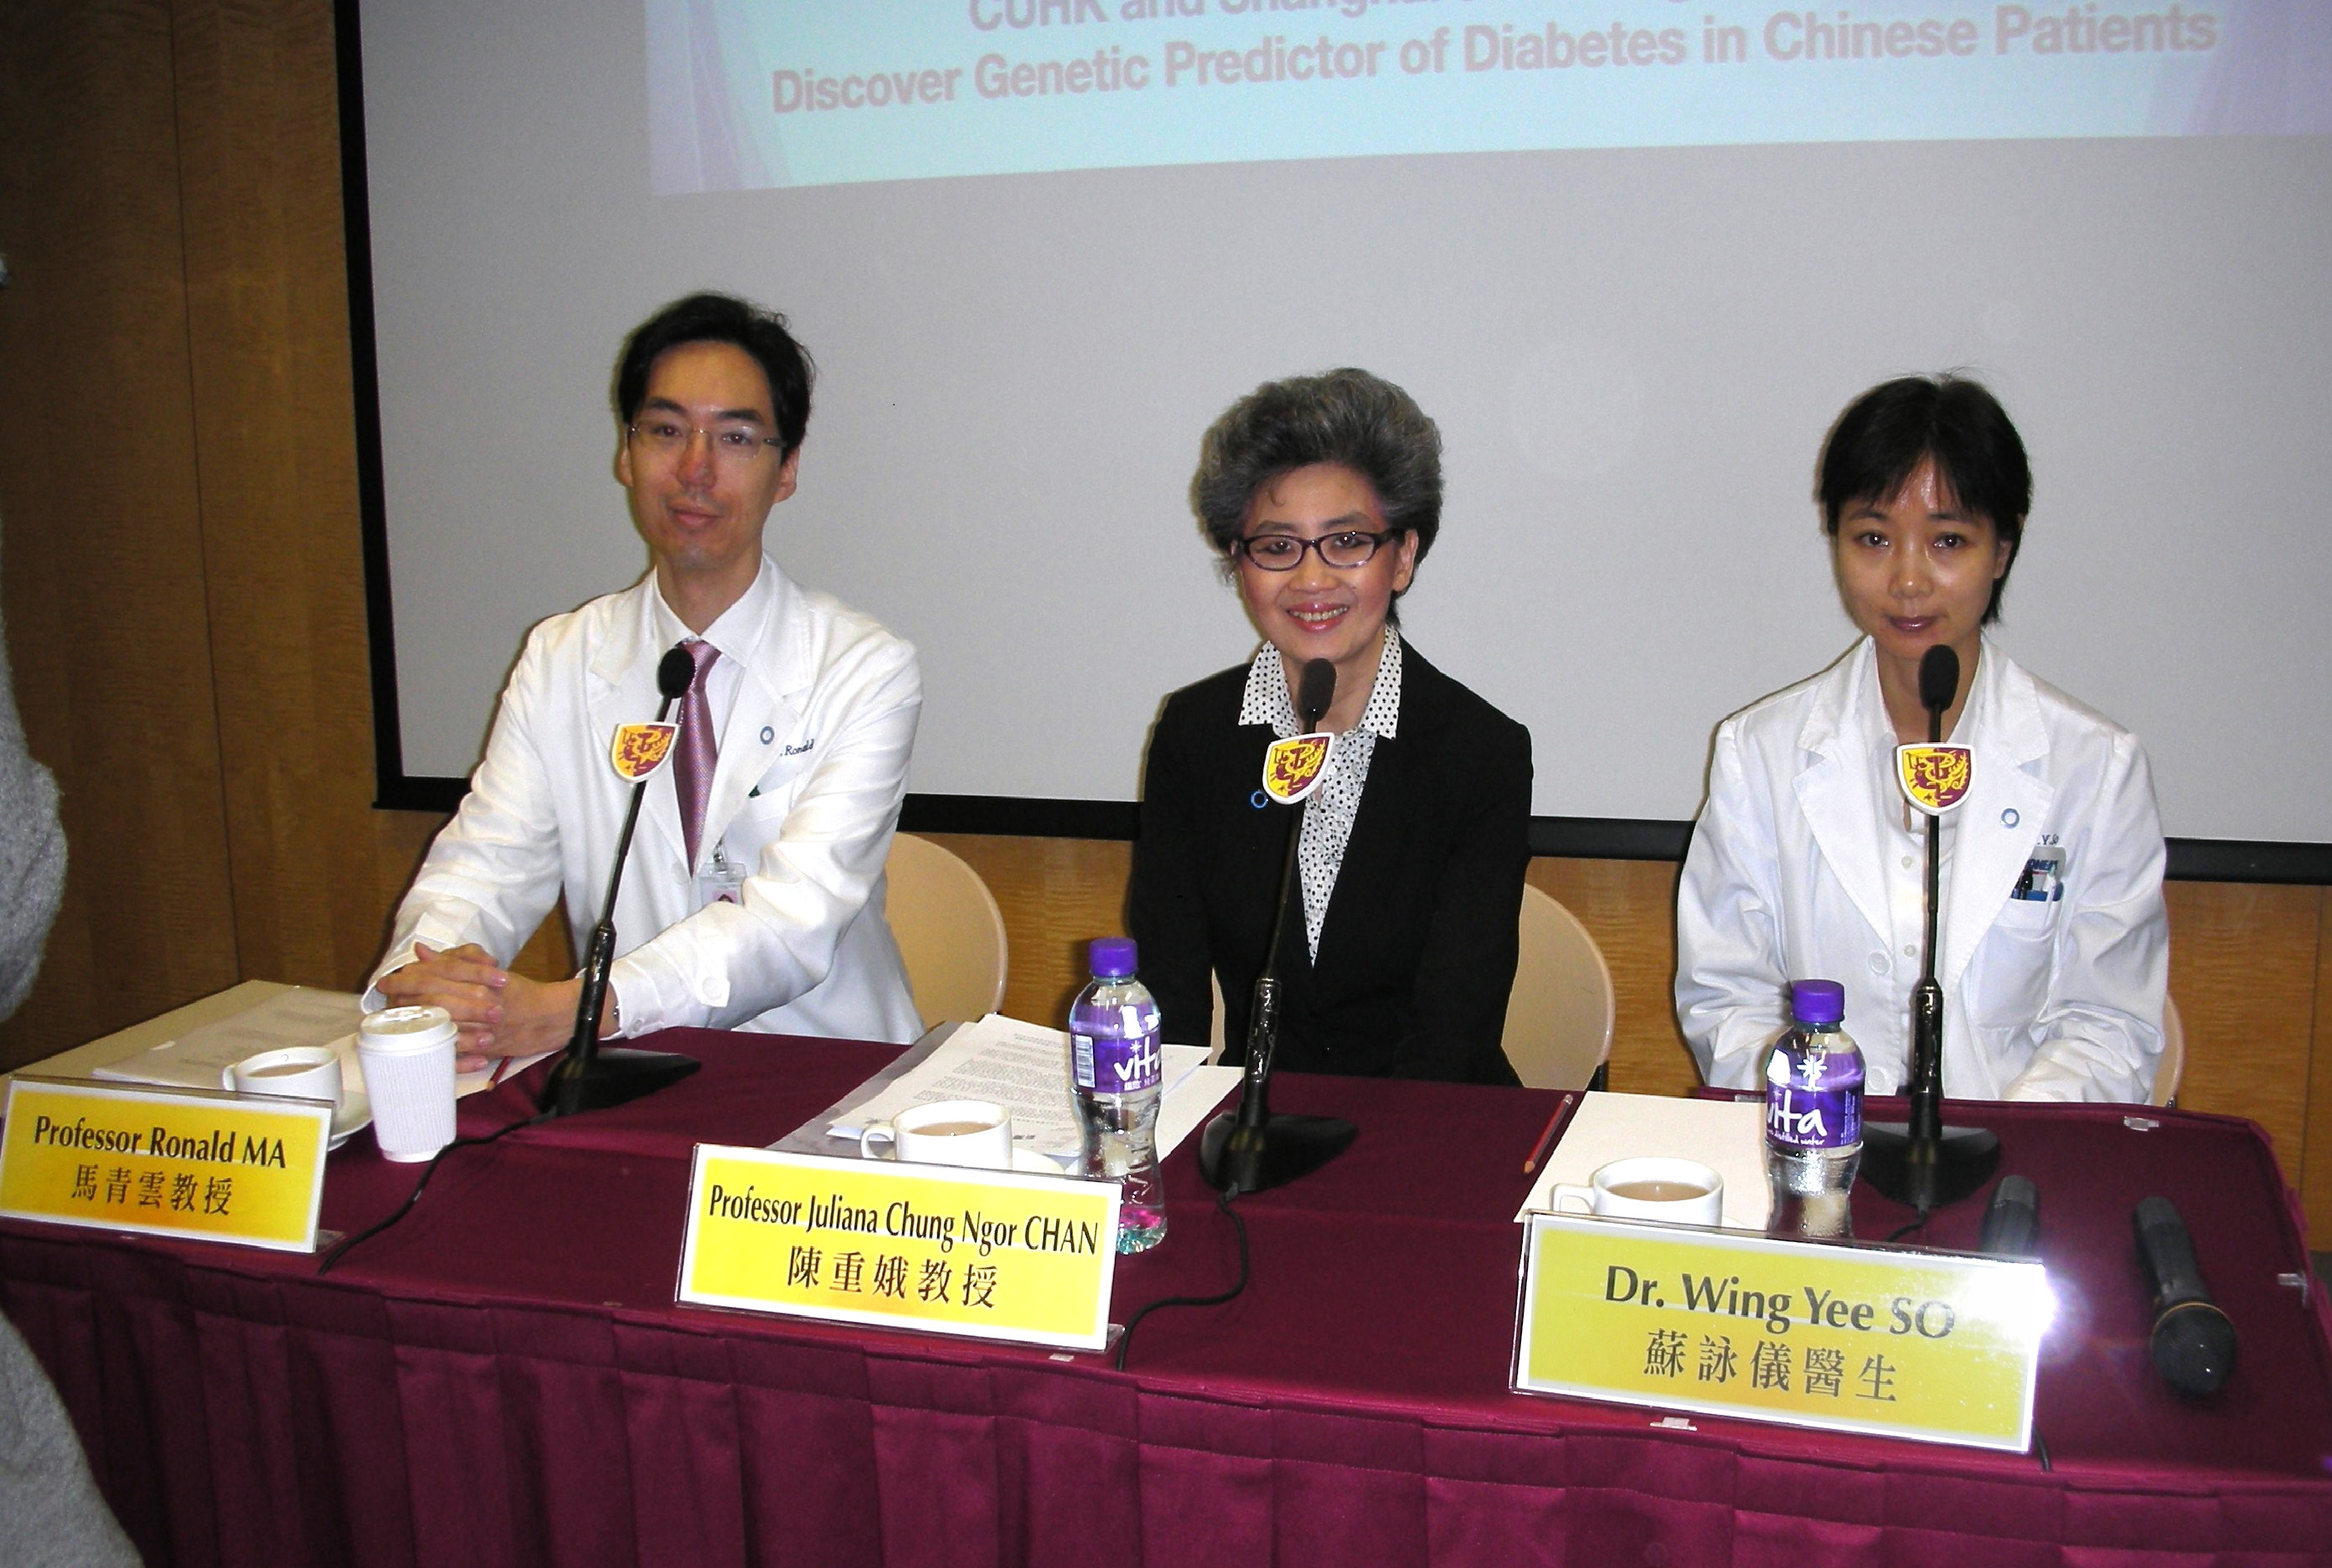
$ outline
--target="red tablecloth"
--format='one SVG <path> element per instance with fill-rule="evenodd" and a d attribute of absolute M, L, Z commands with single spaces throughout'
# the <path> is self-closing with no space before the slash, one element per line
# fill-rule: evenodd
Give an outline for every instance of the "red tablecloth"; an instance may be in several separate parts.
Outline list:
<path fill-rule="evenodd" d="M 663 1042 L 702 1057 L 705 1071 L 652 1099 L 453 1152 L 410 1217 L 320 1279 L 312 1258 L 19 1224 L 0 1225 L 0 1302 L 53 1372 L 114 1506 L 152 1563 L 2273 1563 L 2332 1561 L 2332 1317 L 2308 1279 L 2297 1218 L 2262 1137 L 2246 1122 L 2164 1111 L 2136 1131 L 2119 1108 L 1971 1108 L 2042 1192 L 2044 1253 L 2069 1308 L 2045 1346 L 2036 1419 L 2055 1468 L 2031 1458 L 1698 1418 L 1674 1429 L 1642 1410 L 1524 1397 L 1506 1391 L 1524 1156 L 1560 1097 L 1536 1092 L 1290 1076 L 1276 1088 L 1277 1108 L 1348 1114 L 1363 1131 L 1346 1156 L 1301 1184 L 1241 1200 L 1253 1239 L 1254 1283 L 1230 1307 L 1159 1314 L 1141 1327 L 1124 1375 L 1104 1360 L 673 1305 L 692 1143 L 763 1144 L 802 1123 L 887 1060 L 888 1047 L 692 1032 Z M 2241 1371 L 2217 1401 L 2184 1402 L 2153 1377 L 2128 1210 L 2153 1191 L 2180 1203 L 2212 1285 L 2242 1335 Z M 1119 1263 L 1115 1317 L 1158 1296 L 1218 1290 L 1232 1277 L 1236 1245 L 1183 1151 L 1168 1163 L 1172 1233 L 1159 1252 Z M 400 1201 L 416 1172 L 379 1160 L 365 1134 L 332 1162 L 324 1223 L 352 1230 Z M 464 1132 L 489 1131 L 528 1108 L 514 1088 L 464 1103 Z M 1980 1204 L 1938 1215 L 1928 1240 L 1971 1244 Z M 1902 1214 L 1861 1193 L 1858 1231 L 1884 1236 Z"/>

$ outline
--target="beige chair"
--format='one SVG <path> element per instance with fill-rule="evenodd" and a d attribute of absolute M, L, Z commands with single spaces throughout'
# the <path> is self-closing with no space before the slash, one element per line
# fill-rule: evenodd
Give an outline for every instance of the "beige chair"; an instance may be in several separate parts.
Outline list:
<path fill-rule="evenodd" d="M 1611 1047 L 1615 1020 L 1614 990 L 1608 966 L 1592 937 L 1572 913 L 1551 895 L 1526 884 L 1520 917 L 1520 952 L 1502 1040 L 1503 1049 L 1525 1086 L 1566 1089 L 1598 1086 Z"/>
<path fill-rule="evenodd" d="M 930 840 L 898 832 L 887 860 L 887 919 L 904 961 L 916 1006 L 926 1025 L 977 1019 L 999 1009 L 1004 996 L 1008 967 L 1007 936 L 1000 909 L 980 876 L 959 856 Z"/>
<path fill-rule="evenodd" d="M 2185 1063 L 2185 1045 L 2182 1021 L 2174 1000 L 2165 996 L 2163 1027 L 2164 1047 L 2158 1064 L 2150 1100 L 2151 1104 L 2168 1107 L 2175 1104 Z"/>

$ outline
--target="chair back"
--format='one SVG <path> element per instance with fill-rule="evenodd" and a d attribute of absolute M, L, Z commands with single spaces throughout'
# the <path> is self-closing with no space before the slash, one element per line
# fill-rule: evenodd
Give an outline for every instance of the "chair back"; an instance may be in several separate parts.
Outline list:
<path fill-rule="evenodd" d="M 2174 1000 L 2165 994 L 2163 1027 L 2163 1050 L 2159 1059 L 2150 1098 L 2151 1104 L 2168 1107 L 2175 1104 L 2185 1063 L 2185 1045 L 2182 1020 Z"/>
<path fill-rule="evenodd" d="M 1615 1026 L 1615 994 L 1608 966 L 1591 935 L 1566 907 L 1537 887 L 1525 884 L 1519 923 L 1519 957 L 1501 1042 L 1505 1055 L 1526 1087 L 1584 1089 L 1609 1058 Z"/>
<path fill-rule="evenodd" d="M 945 1021 L 973 1021 L 999 1008 L 1006 990 L 1008 948 L 1004 921 L 996 900 L 976 871 L 955 854 L 931 840 L 903 832 L 895 834 L 887 863 L 886 918 L 903 959 L 916 1007 L 927 1027 Z"/>

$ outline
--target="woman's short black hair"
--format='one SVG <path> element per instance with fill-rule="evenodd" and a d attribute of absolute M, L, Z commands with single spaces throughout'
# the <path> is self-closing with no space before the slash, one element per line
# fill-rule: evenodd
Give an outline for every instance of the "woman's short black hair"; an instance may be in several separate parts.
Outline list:
<path fill-rule="evenodd" d="M 656 358 L 666 350 L 690 342 L 718 341 L 735 345 L 752 357 L 764 371 L 773 403 L 771 412 L 783 454 L 789 456 L 802 445 L 808 419 L 814 368 L 807 352 L 789 333 L 784 316 L 738 297 L 702 292 L 669 302 L 636 328 L 626 339 L 616 369 L 612 391 L 619 423 L 628 427 L 636 418 L 645 399 L 650 370 Z"/>
<path fill-rule="evenodd" d="M 1999 402 L 1980 382 L 1948 373 L 1894 379 L 1871 388 L 1849 404 L 1831 428 L 1820 458 L 1816 492 L 1826 531 L 1835 538 L 1848 507 L 1896 496 L 1922 463 L 1932 460 L 1940 481 L 1960 507 L 1990 521 L 2008 548 L 2012 569 L 2031 500 L 2031 475 L 2022 440 Z M 1983 623 L 1996 621 L 2008 575 L 2005 569 L 1993 583 Z"/>
<path fill-rule="evenodd" d="M 1255 497 L 1278 476 L 1314 464 L 1332 464 L 1350 468 L 1370 483 L 1390 529 L 1417 535 L 1417 559 L 1421 562 L 1438 533 L 1442 496 L 1439 432 L 1404 389 L 1364 370 L 1347 368 L 1264 384 L 1229 407 L 1206 433 L 1190 490 L 1190 502 L 1211 544 L 1228 558 Z"/>

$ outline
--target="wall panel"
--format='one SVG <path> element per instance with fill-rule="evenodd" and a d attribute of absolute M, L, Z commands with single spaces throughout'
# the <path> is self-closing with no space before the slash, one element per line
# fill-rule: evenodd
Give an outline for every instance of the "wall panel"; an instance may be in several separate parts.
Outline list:
<path fill-rule="evenodd" d="M 175 20 L 179 163 L 203 540 L 238 944 L 245 971 L 315 985 L 348 985 L 380 948 L 381 911 L 371 900 L 343 895 L 373 881 L 372 739 L 354 450 L 332 15 L 315 0 L 177 0 Z"/>
<path fill-rule="evenodd" d="M 217 990 L 239 978 L 213 694 L 182 250 L 169 6 L 166 0 L 76 0 L 0 7 L 0 233 L 14 279 L 0 298 L 0 493 L 9 649 L 29 742 L 59 779 L 71 857 L 64 905 L 31 1000 L 0 1029 L 0 1065 L 26 1061 Z"/>

